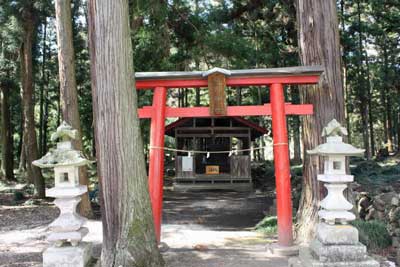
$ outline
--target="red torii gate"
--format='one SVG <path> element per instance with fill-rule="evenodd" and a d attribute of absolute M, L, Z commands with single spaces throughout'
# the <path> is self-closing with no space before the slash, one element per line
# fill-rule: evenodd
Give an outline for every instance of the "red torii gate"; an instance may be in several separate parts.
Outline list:
<path fill-rule="evenodd" d="M 233 70 L 215 69 L 215 72 L 226 74 L 226 86 L 270 86 L 270 104 L 247 106 L 228 106 L 224 116 L 272 116 L 273 145 L 276 186 L 276 195 L 278 226 L 278 244 L 282 246 L 293 246 L 292 212 L 289 152 L 286 119 L 286 115 L 313 115 L 313 106 L 309 104 L 296 105 L 285 103 L 284 94 L 284 85 L 316 84 L 323 70 L 322 66 L 310 66 L 308 67 L 296 67 L 265 69 Z M 139 72 L 135 74 L 136 90 L 149 89 L 154 90 L 152 106 L 146 106 L 138 110 L 139 118 L 151 118 L 150 146 L 158 149 L 150 149 L 149 180 L 149 188 L 157 239 L 160 241 L 163 193 L 164 159 L 164 150 L 159 148 L 164 146 L 165 119 L 169 117 L 212 117 L 209 107 L 195 107 L 175 108 L 166 106 L 167 89 L 176 88 L 193 88 L 208 87 L 207 73 L 211 72 L 194 71 L 196 72 Z"/>

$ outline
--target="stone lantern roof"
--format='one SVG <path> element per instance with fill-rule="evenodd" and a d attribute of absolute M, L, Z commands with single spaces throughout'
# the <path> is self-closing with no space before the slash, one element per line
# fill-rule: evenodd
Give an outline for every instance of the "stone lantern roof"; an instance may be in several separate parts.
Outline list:
<path fill-rule="evenodd" d="M 62 140 L 57 143 L 57 149 L 52 149 L 45 155 L 41 158 L 33 162 L 33 166 L 34 165 L 41 168 L 50 168 L 66 166 L 76 166 L 78 167 L 92 163 L 84 157 L 81 152 L 73 149 L 72 146 L 71 141 L 77 138 L 78 132 L 68 125 L 64 120 L 61 125 L 57 129 L 57 130 L 51 137 L 51 141 Z"/>
<path fill-rule="evenodd" d="M 322 137 L 327 136 L 327 142 L 318 146 L 312 150 L 308 150 L 307 153 L 311 155 L 316 155 L 327 156 L 331 155 L 352 156 L 359 156 L 363 154 L 365 150 L 363 149 L 359 149 L 347 143 L 343 143 L 343 139 L 341 135 L 347 135 L 347 130 L 343 127 L 334 119 L 323 129 Z"/>

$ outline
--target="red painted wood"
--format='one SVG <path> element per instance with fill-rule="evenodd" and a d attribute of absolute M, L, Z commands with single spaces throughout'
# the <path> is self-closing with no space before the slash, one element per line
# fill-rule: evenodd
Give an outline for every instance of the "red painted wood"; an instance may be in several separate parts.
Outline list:
<path fill-rule="evenodd" d="M 227 107 L 227 116 L 268 116 L 272 114 L 270 104 L 263 105 L 243 106 L 231 106 Z M 187 118 L 198 117 L 211 117 L 208 107 L 194 107 L 180 108 L 166 107 L 166 118 L 178 117 L 182 118 L 187 117 Z M 311 104 L 293 105 L 295 104 L 285 103 L 285 115 L 309 115 L 313 114 L 313 107 Z M 146 106 L 139 109 L 139 118 L 151 118 L 152 114 L 152 106 Z"/>
<path fill-rule="evenodd" d="M 158 86 L 161 86 L 169 88 L 179 88 L 208 87 L 208 80 L 206 79 L 184 79 L 180 80 L 137 80 L 136 83 L 136 89 L 152 89 Z"/>
<path fill-rule="evenodd" d="M 149 190 L 151 201 L 156 235 L 158 242 L 160 241 L 161 231 L 162 210 L 163 192 L 164 161 L 164 149 L 151 149 L 150 152 L 149 177 Z M 164 147 L 165 117 L 165 109 L 167 90 L 165 87 L 157 87 L 154 89 L 153 102 L 153 108 L 148 110 L 152 110 L 150 136 L 150 146 L 159 147 Z"/>
<path fill-rule="evenodd" d="M 278 244 L 285 246 L 293 245 L 292 218 L 289 154 L 286 121 L 286 115 L 308 115 L 313 114 L 313 105 L 293 105 L 284 103 L 283 84 L 314 84 L 319 82 L 319 75 L 301 75 L 297 76 L 281 75 L 273 77 L 227 77 L 226 86 L 263 86 L 270 85 L 271 99 L 271 104 L 252 106 L 235 106 L 227 107 L 227 116 L 263 116 L 272 115 L 272 123 L 274 143 L 274 158 L 276 182 L 278 223 Z M 151 118 L 150 146 L 164 147 L 165 117 L 180 117 L 184 118 L 199 117 L 211 117 L 208 107 L 177 108 L 165 107 L 167 88 L 191 88 L 208 87 L 208 82 L 206 78 L 202 79 L 151 80 L 136 80 L 136 89 L 154 89 L 153 106 L 139 109 L 139 118 Z M 155 229 L 158 241 L 160 242 L 163 189 L 164 150 L 159 149 L 151 149 L 150 154 L 149 179 L 149 187 L 154 219 Z"/>
<path fill-rule="evenodd" d="M 260 86 L 273 84 L 277 83 L 286 84 L 313 84 L 318 83 L 320 77 L 318 76 L 288 76 L 266 77 L 245 77 L 237 78 L 233 77 L 231 78 L 227 77 L 227 86 L 254 86 L 258 85 Z"/>
<path fill-rule="evenodd" d="M 318 83 L 319 79 L 319 75 L 301 75 L 297 76 L 281 75 L 283 76 L 269 77 L 227 77 L 226 84 L 228 86 L 263 86 L 272 84 L 276 83 L 287 84 L 313 84 Z M 136 89 L 152 89 L 156 87 L 179 88 L 187 88 L 208 87 L 208 82 L 207 77 L 203 79 L 187 79 L 165 80 L 136 80 Z"/>
<path fill-rule="evenodd" d="M 272 122 L 274 162 L 275 169 L 276 189 L 277 216 L 278 220 L 278 244 L 284 246 L 289 246 L 293 245 L 292 214 L 291 187 L 290 180 L 290 171 L 289 152 L 286 120 L 283 85 L 281 84 L 271 84 L 270 97 L 272 116 Z"/>

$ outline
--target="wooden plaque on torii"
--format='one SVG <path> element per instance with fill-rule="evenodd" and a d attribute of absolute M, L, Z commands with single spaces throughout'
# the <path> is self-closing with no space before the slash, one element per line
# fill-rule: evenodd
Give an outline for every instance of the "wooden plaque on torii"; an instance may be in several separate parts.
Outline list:
<path fill-rule="evenodd" d="M 209 103 L 209 105 L 210 115 L 215 116 L 225 116 L 227 113 L 226 95 L 225 91 L 226 85 L 226 77 L 223 73 L 216 72 L 209 75 L 208 76 Z"/>

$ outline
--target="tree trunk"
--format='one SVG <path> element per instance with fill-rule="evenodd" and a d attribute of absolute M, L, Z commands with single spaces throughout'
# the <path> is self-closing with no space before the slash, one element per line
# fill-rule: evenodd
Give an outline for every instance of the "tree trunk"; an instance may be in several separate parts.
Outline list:
<path fill-rule="evenodd" d="M 317 213 L 321 192 L 320 186 L 317 180 L 317 174 L 321 173 L 323 169 L 323 161 L 316 157 L 311 157 L 305 153 L 306 151 L 315 147 L 323 142 L 321 135 L 323 127 L 330 121 L 335 118 L 342 123 L 344 122 L 344 100 L 341 76 L 340 51 L 338 24 L 338 20 L 336 12 L 336 2 L 332 0 L 328 1 L 310 0 L 297 0 L 298 40 L 300 51 L 300 58 L 303 65 L 320 65 L 324 66 L 325 70 L 321 77 L 319 84 L 314 86 L 303 86 L 301 89 L 301 99 L 303 103 L 312 103 L 314 106 L 314 115 L 304 117 L 303 122 L 304 162 L 303 173 L 304 177 L 303 182 L 303 187 L 297 219 L 297 239 L 301 242 L 310 240 L 313 236 L 318 217 Z"/>
<path fill-rule="evenodd" d="M 20 137 L 20 147 L 19 151 L 20 151 L 19 163 L 18 172 L 22 173 L 26 172 L 26 158 L 24 142 L 24 134 L 22 129 Z M 27 176 L 27 182 L 29 183 L 33 183 L 32 177 Z"/>
<path fill-rule="evenodd" d="M 3 151 L 4 149 L 3 145 L 4 139 L 3 135 L 4 135 L 3 127 L 0 127 L 0 143 L 1 143 L 0 147 L 0 151 Z M 2 179 L 4 178 L 3 163 L 3 157 L 1 157 L 0 160 L 0 179 Z M 1 90 L 0 92 L 0 125 L 3 125 L 2 116 L 2 99 Z M 1 41 L 0 44 L 1 46 Z"/>
<path fill-rule="evenodd" d="M 236 87 L 236 105 L 241 105 L 242 100 L 241 91 L 241 87 Z"/>
<path fill-rule="evenodd" d="M 189 91 L 186 87 L 184 90 L 184 97 L 185 105 L 183 106 L 188 107 L 189 106 L 188 99 L 188 95 Z"/>
<path fill-rule="evenodd" d="M 44 117 L 44 93 L 46 81 L 45 77 L 46 65 L 46 48 L 47 26 L 47 18 L 45 18 L 43 29 L 42 46 L 43 44 L 42 51 L 42 69 L 41 67 L 42 83 L 40 89 L 40 106 L 39 119 L 40 123 L 39 136 L 39 152 L 42 157 L 44 155 L 43 146 L 43 139 L 44 131 L 43 133 Z"/>
<path fill-rule="evenodd" d="M 374 132 L 373 123 L 372 102 L 372 94 L 371 89 L 372 91 L 371 84 L 370 74 L 369 61 L 369 57 L 367 51 L 365 56 L 366 58 L 367 83 L 367 88 L 368 108 L 369 116 L 368 114 L 369 121 L 370 141 L 371 150 L 370 148 L 371 157 L 375 155 L 375 141 L 374 136 L 375 136 Z"/>
<path fill-rule="evenodd" d="M 396 154 L 400 155 L 400 112 L 396 115 L 398 116 L 397 121 L 398 119 L 397 138 L 397 152 Z M 398 95 L 400 96 L 400 87 L 398 90 Z M 400 98 L 399 96 L 398 98 L 400 99 Z"/>
<path fill-rule="evenodd" d="M 350 117 L 350 104 L 349 95 L 350 97 L 349 87 L 347 83 L 347 64 L 346 51 L 344 47 L 342 45 L 342 76 L 344 92 L 345 102 L 345 109 L 346 127 L 348 131 L 348 139 L 350 143 L 351 138 Z M 345 35 L 346 31 L 345 24 L 345 14 L 344 12 L 345 8 L 345 4 L 344 0 L 340 0 L 341 19 L 342 35 Z"/>
<path fill-rule="evenodd" d="M 43 128 L 43 133 L 42 148 L 43 154 L 46 154 L 48 149 L 47 141 L 48 129 L 49 108 L 49 82 L 49 73 L 46 73 L 46 83 L 44 95 L 44 109 Z M 48 51 L 47 59 L 50 61 L 52 56 L 51 51 L 49 48 Z"/>
<path fill-rule="evenodd" d="M 102 198 L 103 243 L 101 261 L 101 265 L 105 267 L 121 266 L 154 267 L 163 266 L 163 261 L 157 247 L 148 188 L 148 184 L 137 107 L 137 96 L 133 81 L 132 50 L 130 35 L 127 0 L 89 0 L 89 29 L 93 106 L 95 125 L 96 152 L 98 161 L 98 172 L 100 179 Z"/>
<path fill-rule="evenodd" d="M 41 198 L 45 198 L 45 186 L 44 179 L 39 168 L 32 165 L 33 161 L 39 158 L 37 140 L 35 127 L 34 110 L 33 78 L 32 52 L 33 42 L 36 26 L 36 19 L 32 6 L 24 9 L 22 22 L 23 28 L 23 43 L 21 49 L 21 69 L 22 91 L 23 116 L 24 118 L 24 146 L 23 144 L 26 160 L 28 179 L 32 179 L 35 187 L 35 197 Z"/>
<path fill-rule="evenodd" d="M 14 169 L 13 143 L 13 135 L 11 122 L 10 101 L 9 103 L 10 93 L 10 89 L 8 84 L 3 84 L 0 89 L 2 94 L 1 97 L 1 107 L 2 137 L 2 169 L 6 179 L 10 181 L 15 180 L 13 169 Z"/>
<path fill-rule="evenodd" d="M 72 31 L 71 4 L 71 0 L 55 0 L 58 54 L 60 89 L 60 100 L 63 120 L 65 121 L 78 131 L 78 137 L 73 141 L 74 148 L 83 152 L 82 133 L 78 107 L 78 102 L 76 81 L 75 72 L 75 62 Z M 85 193 L 82 197 L 79 207 L 80 214 L 86 217 L 92 217 L 93 215 L 88 193 Z M 88 178 L 87 169 L 85 166 L 79 168 L 79 182 L 83 185 L 88 185 L 89 181 Z"/>
<path fill-rule="evenodd" d="M 49 103 L 48 88 L 46 88 L 45 97 L 44 96 L 45 101 L 44 112 L 43 133 L 42 148 L 43 154 L 46 154 L 48 149 L 47 141 L 48 127 L 49 108 Z"/>
<path fill-rule="evenodd" d="M 359 106 L 362 124 L 363 131 L 362 132 L 363 138 L 363 142 L 367 159 L 371 159 L 371 154 L 369 142 L 370 141 L 369 134 L 369 115 L 367 94 L 365 94 L 365 74 L 363 64 L 363 53 L 364 55 L 363 43 L 361 17 L 361 11 L 360 0 L 358 0 L 357 3 L 358 28 L 359 36 L 358 40 L 359 44 L 358 67 L 357 65 L 358 85 L 358 91 L 359 101 L 360 105 Z"/>
<path fill-rule="evenodd" d="M 296 164 L 300 164 L 302 160 L 301 157 L 301 139 L 300 132 L 301 134 L 300 127 L 300 120 L 299 116 L 293 116 L 292 119 L 292 123 L 293 143 L 294 147 L 293 148 L 294 157 L 293 158 L 293 162 Z M 291 86 L 291 91 L 290 89 L 291 97 L 291 102 L 297 104 L 299 103 L 299 94 L 298 87 L 296 86 Z"/>
<path fill-rule="evenodd" d="M 383 50 L 384 62 L 383 60 L 384 67 L 383 65 L 384 73 L 384 87 L 382 91 L 382 98 L 384 105 L 384 135 L 385 135 L 384 139 L 387 146 L 389 152 L 393 151 L 392 133 L 391 122 L 391 103 L 389 83 L 389 72 L 388 63 L 389 65 L 388 58 L 388 51 L 386 42 L 387 40 L 386 36 L 384 36 L 383 45 Z"/>

